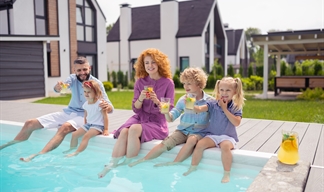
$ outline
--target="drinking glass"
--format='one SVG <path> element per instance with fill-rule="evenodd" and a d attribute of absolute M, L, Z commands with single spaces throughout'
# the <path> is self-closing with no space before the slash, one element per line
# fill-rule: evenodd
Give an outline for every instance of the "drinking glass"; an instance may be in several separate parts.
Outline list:
<path fill-rule="evenodd" d="M 160 100 L 161 104 L 161 113 L 164 114 L 169 112 L 170 104 L 170 98 L 161 97 L 161 102 Z"/>
<path fill-rule="evenodd" d="M 298 133 L 293 131 L 288 131 L 282 130 L 282 140 L 278 153 L 278 160 L 281 162 L 285 164 L 295 164 L 297 163 L 299 159 L 298 146 Z"/>
<path fill-rule="evenodd" d="M 185 105 L 187 109 L 193 109 L 194 107 L 195 101 L 196 103 L 196 94 L 191 93 L 187 93 L 186 104 L 187 105 Z"/>
<path fill-rule="evenodd" d="M 63 82 L 62 82 L 61 86 L 61 90 L 60 93 L 63 94 L 67 94 L 68 88 L 68 84 Z"/>
<path fill-rule="evenodd" d="M 145 87 L 144 85 L 144 90 L 148 91 L 146 93 L 146 99 L 150 98 L 150 94 L 153 90 L 153 85 L 146 85 Z"/>

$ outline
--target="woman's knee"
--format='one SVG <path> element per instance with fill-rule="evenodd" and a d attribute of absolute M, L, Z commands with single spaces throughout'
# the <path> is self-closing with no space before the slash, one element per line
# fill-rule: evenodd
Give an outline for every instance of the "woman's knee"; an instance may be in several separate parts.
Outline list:
<path fill-rule="evenodd" d="M 142 132 L 142 127 L 139 125 L 132 125 L 129 129 L 129 135 L 136 135 L 140 136 Z"/>

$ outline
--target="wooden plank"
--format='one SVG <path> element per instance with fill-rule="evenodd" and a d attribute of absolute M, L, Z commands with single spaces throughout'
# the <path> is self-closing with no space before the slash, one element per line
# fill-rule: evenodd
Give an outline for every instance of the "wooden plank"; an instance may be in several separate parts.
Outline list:
<path fill-rule="evenodd" d="M 255 125 L 261 121 L 260 119 L 250 119 L 243 124 L 239 125 L 236 129 L 238 137 L 240 138 L 240 134 L 241 135 Z"/>
<path fill-rule="evenodd" d="M 309 87 L 312 88 L 318 87 L 320 88 L 324 88 L 324 76 L 323 79 L 321 79 L 309 78 Z"/>
<path fill-rule="evenodd" d="M 315 157 L 313 165 L 317 166 L 321 166 L 324 167 L 324 125 L 322 125 L 321 132 L 321 136 L 319 138 L 318 146 L 317 148 Z M 323 176 L 324 178 L 324 175 Z"/>
<path fill-rule="evenodd" d="M 303 138 L 298 137 L 301 139 L 301 140 L 299 148 L 299 152 L 300 160 L 307 161 L 305 162 L 310 162 L 312 165 L 315 155 L 315 154 L 320 137 L 322 125 L 320 124 L 309 124 L 309 126 Z"/>
<path fill-rule="evenodd" d="M 305 78 L 300 78 L 296 77 L 298 78 L 277 78 L 276 81 L 276 87 L 278 88 L 282 87 L 293 88 L 302 88 L 306 87 L 305 82 Z"/>
<path fill-rule="evenodd" d="M 240 149 L 244 149 L 243 146 L 250 141 L 255 137 L 265 128 L 273 121 L 271 120 L 262 120 L 250 129 L 244 133 L 239 136 L 239 142 L 237 143 L 237 147 Z M 259 146 L 258 147 L 259 149 Z"/>
<path fill-rule="evenodd" d="M 282 138 L 282 132 L 280 132 L 284 129 L 285 130 L 290 130 L 297 124 L 294 122 L 284 122 L 272 136 L 260 147 L 258 151 L 263 152 L 272 153 L 276 153 L 279 148 Z"/>
<path fill-rule="evenodd" d="M 307 179 L 306 187 L 305 188 L 304 192 L 323 192 L 324 190 L 324 168 L 312 167 L 311 167 L 309 175 Z"/>
<path fill-rule="evenodd" d="M 243 146 L 242 149 L 247 150 L 254 151 L 258 151 L 272 136 L 281 126 L 284 122 L 280 121 L 272 121 L 269 125 L 262 130 L 259 134 Z"/>

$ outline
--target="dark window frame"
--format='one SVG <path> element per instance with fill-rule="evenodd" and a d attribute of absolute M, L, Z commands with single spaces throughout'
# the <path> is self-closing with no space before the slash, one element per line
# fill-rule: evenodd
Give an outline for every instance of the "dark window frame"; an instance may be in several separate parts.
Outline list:
<path fill-rule="evenodd" d="M 76 4 L 76 8 L 81 10 L 82 23 L 78 22 L 77 23 L 76 22 L 77 26 L 82 26 L 83 30 L 83 37 L 81 41 L 77 35 L 77 37 L 78 41 L 89 42 L 97 42 L 97 38 L 96 31 L 97 28 L 95 14 L 96 16 L 96 10 L 92 3 L 87 0 L 82 0 L 82 5 L 78 4 Z M 92 17 L 92 25 L 86 24 L 86 8 L 89 8 L 91 11 Z M 89 26 L 92 30 L 92 40 L 90 41 L 87 40 L 87 32 L 86 30 Z M 87 5 L 84 4 L 87 3 Z"/>
<path fill-rule="evenodd" d="M 36 20 L 39 19 L 44 20 L 45 24 L 44 27 L 45 25 L 45 34 L 40 34 L 43 35 L 48 35 L 48 14 L 47 5 L 48 5 L 46 0 L 42 0 L 44 3 L 43 10 L 44 8 L 44 15 L 37 15 L 36 12 L 36 4 L 38 0 L 34 0 L 34 13 L 35 19 L 34 18 L 35 30 L 35 35 L 39 35 L 37 29 L 37 22 Z"/>
<path fill-rule="evenodd" d="M 10 21 L 10 9 L 13 9 L 13 7 L 12 3 L 9 2 L 8 4 L 2 4 L 4 5 L 0 6 L 0 10 L 6 10 L 7 18 L 7 33 L 5 33 L 9 35 L 11 34 L 11 30 L 10 26 L 11 28 Z"/>

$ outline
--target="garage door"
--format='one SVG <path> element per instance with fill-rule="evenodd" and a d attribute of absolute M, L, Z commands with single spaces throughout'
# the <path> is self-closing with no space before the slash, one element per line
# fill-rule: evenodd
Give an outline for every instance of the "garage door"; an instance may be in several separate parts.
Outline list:
<path fill-rule="evenodd" d="M 43 48 L 42 42 L 14 42 L 0 41 L 0 100 L 9 100 L 30 98 L 37 97 L 44 97 L 45 95 L 44 75 Z"/>

